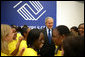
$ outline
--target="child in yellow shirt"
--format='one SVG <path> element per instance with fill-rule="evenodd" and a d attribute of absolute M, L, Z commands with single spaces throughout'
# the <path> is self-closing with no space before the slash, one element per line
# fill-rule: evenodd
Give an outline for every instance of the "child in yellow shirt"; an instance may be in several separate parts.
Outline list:
<path fill-rule="evenodd" d="M 26 48 L 23 54 L 23 56 L 38 56 L 37 51 L 37 49 L 39 49 L 43 46 L 43 42 L 42 42 L 44 38 L 43 32 L 42 34 L 38 29 L 32 29 L 27 36 L 27 44 L 28 48 Z"/>

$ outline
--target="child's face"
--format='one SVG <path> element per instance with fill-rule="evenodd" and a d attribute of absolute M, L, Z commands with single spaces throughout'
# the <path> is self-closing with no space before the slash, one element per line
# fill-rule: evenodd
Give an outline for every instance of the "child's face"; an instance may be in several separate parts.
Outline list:
<path fill-rule="evenodd" d="M 6 36 L 6 40 L 8 43 L 12 42 L 14 35 L 15 34 L 11 31 L 13 30 L 11 29 L 9 34 Z"/>
<path fill-rule="evenodd" d="M 35 41 L 35 44 L 36 48 L 40 49 L 41 48 L 42 48 L 44 41 L 44 34 L 42 33 L 40 33 L 39 39 Z"/>
<path fill-rule="evenodd" d="M 80 25 L 78 29 L 80 34 L 80 35 L 84 35 L 84 25 Z"/>
<path fill-rule="evenodd" d="M 62 43 L 62 37 L 59 33 L 57 29 L 56 31 L 54 28 L 53 33 L 52 40 L 54 41 L 55 45 L 61 45 Z"/>
<path fill-rule="evenodd" d="M 12 28 L 12 32 L 14 33 L 13 39 L 15 40 L 17 36 L 17 32 L 15 28 Z"/>

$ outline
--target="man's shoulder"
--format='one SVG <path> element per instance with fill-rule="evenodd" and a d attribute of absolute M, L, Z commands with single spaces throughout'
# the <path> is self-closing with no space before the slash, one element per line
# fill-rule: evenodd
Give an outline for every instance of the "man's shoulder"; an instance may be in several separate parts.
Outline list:
<path fill-rule="evenodd" d="M 46 27 L 42 29 L 42 30 L 46 30 Z"/>
<path fill-rule="evenodd" d="M 46 27 L 40 30 L 43 31 L 41 32 L 46 31 Z"/>

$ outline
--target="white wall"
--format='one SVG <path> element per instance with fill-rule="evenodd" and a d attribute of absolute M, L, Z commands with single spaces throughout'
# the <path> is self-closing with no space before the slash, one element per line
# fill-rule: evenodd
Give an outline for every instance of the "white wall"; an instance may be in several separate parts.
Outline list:
<path fill-rule="evenodd" d="M 57 25 L 55 26 L 61 25 L 65 25 L 69 27 L 70 28 L 73 26 L 77 26 L 77 28 L 79 24 L 84 22 L 84 3 L 83 3 L 76 1 L 57 1 Z"/>

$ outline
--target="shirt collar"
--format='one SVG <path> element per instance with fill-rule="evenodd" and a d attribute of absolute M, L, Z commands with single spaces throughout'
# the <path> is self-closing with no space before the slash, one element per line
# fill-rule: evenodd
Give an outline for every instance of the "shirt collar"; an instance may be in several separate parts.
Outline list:
<path fill-rule="evenodd" d="M 50 30 L 47 28 L 46 26 L 46 30 Z M 53 30 L 51 29 L 50 29 L 51 31 Z"/>

